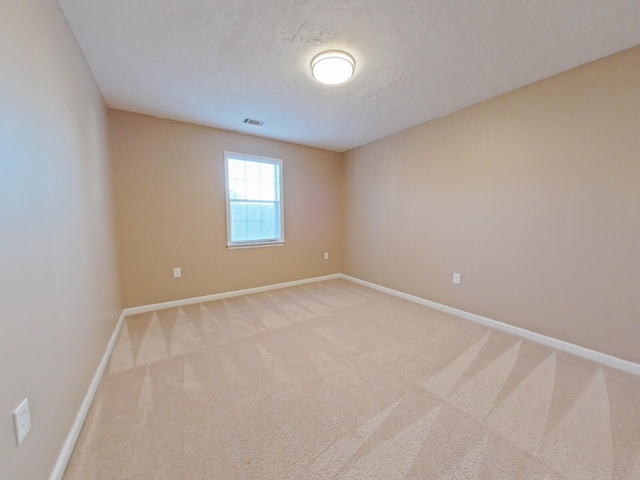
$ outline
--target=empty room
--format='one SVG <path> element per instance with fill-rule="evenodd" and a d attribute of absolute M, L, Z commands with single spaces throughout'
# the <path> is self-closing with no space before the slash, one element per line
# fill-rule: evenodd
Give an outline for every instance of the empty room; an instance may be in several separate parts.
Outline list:
<path fill-rule="evenodd" d="M 0 480 L 465 479 L 640 480 L 640 3 L 636 0 L 489 0 L 485 1 L 385 0 L 0 0 Z"/>

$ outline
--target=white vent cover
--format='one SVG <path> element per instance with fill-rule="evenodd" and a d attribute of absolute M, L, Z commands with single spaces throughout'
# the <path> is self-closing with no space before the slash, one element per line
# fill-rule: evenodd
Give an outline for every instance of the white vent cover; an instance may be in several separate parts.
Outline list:
<path fill-rule="evenodd" d="M 260 126 L 264 125 L 265 122 L 256 119 L 248 118 L 248 117 L 243 119 L 243 123 L 246 124 L 254 126 Z"/>

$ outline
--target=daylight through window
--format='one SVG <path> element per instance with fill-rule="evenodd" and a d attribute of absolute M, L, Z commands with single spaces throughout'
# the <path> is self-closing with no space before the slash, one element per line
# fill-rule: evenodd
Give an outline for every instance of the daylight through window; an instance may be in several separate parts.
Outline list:
<path fill-rule="evenodd" d="M 228 247 L 273 245 L 284 244 L 283 208 L 282 199 L 282 160 L 229 152 L 225 152 L 227 207 Z"/>

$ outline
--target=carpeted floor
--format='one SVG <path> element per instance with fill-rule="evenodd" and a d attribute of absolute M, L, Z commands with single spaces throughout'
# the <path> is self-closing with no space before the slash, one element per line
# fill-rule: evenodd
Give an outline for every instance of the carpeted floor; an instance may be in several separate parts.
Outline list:
<path fill-rule="evenodd" d="M 66 472 L 65 480 L 122 479 L 176 480 L 249 479 L 640 479 L 640 378 L 342 280 L 335 280 L 132 316 L 127 318 Z"/>

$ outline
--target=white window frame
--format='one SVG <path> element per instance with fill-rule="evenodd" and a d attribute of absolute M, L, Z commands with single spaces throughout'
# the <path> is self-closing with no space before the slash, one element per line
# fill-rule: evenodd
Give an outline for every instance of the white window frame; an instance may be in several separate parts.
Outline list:
<path fill-rule="evenodd" d="M 282 159 L 254 155 L 235 152 L 224 151 L 225 188 L 227 231 L 227 249 L 234 249 L 251 248 L 262 247 L 281 246 L 285 244 L 284 203 L 283 164 Z M 254 240 L 239 242 L 233 242 L 231 238 L 231 204 L 229 182 L 229 158 L 233 159 L 265 163 L 278 165 L 280 204 L 280 238 L 261 241 Z"/>

